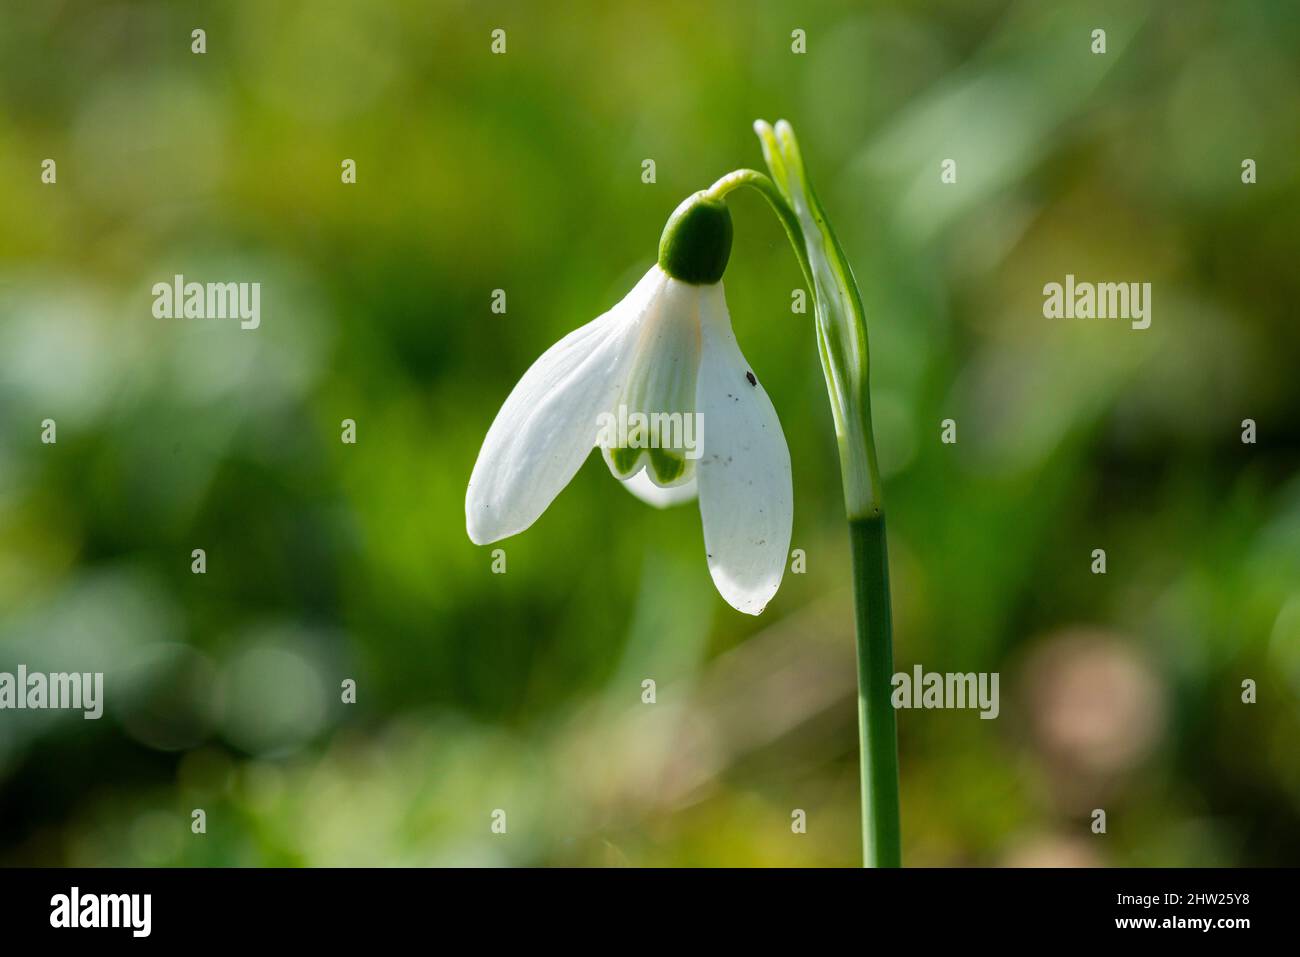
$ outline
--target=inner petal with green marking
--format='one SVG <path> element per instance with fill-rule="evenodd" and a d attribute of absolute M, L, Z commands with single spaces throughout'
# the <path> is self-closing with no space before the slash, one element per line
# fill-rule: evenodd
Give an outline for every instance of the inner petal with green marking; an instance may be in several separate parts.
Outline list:
<path fill-rule="evenodd" d="M 634 340 L 634 353 L 620 401 L 610 412 L 599 441 L 609 469 L 621 481 L 632 477 L 643 468 L 656 486 L 669 487 L 684 483 L 694 476 L 695 461 L 700 455 L 703 433 L 694 403 L 700 358 L 700 312 L 696 287 L 670 279 L 655 306 L 648 311 Z"/>

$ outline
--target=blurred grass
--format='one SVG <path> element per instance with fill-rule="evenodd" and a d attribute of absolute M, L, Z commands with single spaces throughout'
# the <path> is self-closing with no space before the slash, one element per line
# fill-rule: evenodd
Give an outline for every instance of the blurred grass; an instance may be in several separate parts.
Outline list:
<path fill-rule="evenodd" d="M 875 402 L 892 532 L 898 668 L 1001 671 L 1004 714 L 901 712 L 905 857 L 911 863 L 1294 864 L 1300 857 L 1300 511 L 1295 244 L 1300 24 L 1285 4 L 987 2 L 752 4 L 244 3 L 78 2 L 10 5 L 0 23 L 0 668 L 104 669 L 111 696 L 104 721 L 47 713 L 0 716 L 0 862 L 99 864 L 853 864 L 857 858 L 852 642 L 834 445 L 809 319 L 789 314 L 799 269 L 760 199 L 739 195 L 727 291 L 740 343 L 777 404 L 795 463 L 795 545 L 808 559 L 758 621 L 731 612 L 710 586 L 695 508 L 656 513 L 636 503 L 591 460 L 533 530 L 506 543 L 507 575 L 463 534 L 463 488 L 483 434 L 513 382 L 544 347 L 614 303 L 652 261 L 663 220 L 681 198 L 732 167 L 759 164 L 752 119 L 791 119 L 862 286 L 871 318 Z M 153 320 L 149 287 L 175 274 L 262 282 L 262 329 Z M 1044 321 L 1040 289 L 1065 275 L 1153 282 L 1153 327 Z M 1089 809 L 1108 808 L 1108 836 L 1089 834 Z M 488 833 L 493 808 L 509 811 L 508 838 Z M 342 677 L 358 680 L 357 705 L 337 702 Z M 1108 575 L 1087 572 L 1094 547 L 1108 549 Z M 959 183 L 941 187 L 938 165 L 956 157 Z M 39 183 L 43 158 L 58 159 L 58 186 Z M 959 421 L 957 446 L 937 442 L 945 417 Z M 1095 26 L 1109 30 L 1105 57 L 1087 49 Z M 357 445 L 338 442 L 340 419 L 357 420 Z M 194 547 L 208 550 L 207 576 L 189 574 Z M 58 445 L 37 441 L 45 417 L 58 420 Z M 192 807 L 208 811 L 206 836 L 189 833 Z M 1244 677 L 1259 682 L 1259 704 L 1239 703 Z M 493 288 L 508 290 L 507 316 L 488 311 Z M 507 29 L 508 54 L 488 53 L 494 27 Z M 1258 185 L 1239 182 L 1245 156 L 1259 162 Z M 1257 446 L 1239 442 L 1245 417 L 1260 423 Z M 342 158 L 357 160 L 358 183 L 339 184 Z M 793 28 L 807 30 L 808 55 L 789 53 Z M 645 677 L 659 681 L 656 705 L 639 703 Z M 792 809 L 808 811 L 808 834 L 790 833 Z M 207 30 L 207 54 L 188 52 L 196 26 Z M 640 182 L 642 159 L 656 159 L 657 183 Z"/>

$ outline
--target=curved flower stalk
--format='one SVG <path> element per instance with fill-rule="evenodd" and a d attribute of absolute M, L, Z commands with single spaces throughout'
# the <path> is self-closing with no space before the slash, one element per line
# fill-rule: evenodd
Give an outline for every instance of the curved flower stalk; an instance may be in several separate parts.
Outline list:
<path fill-rule="evenodd" d="M 523 376 L 501 408 L 486 437 L 473 470 L 466 495 L 467 532 L 472 541 L 482 545 L 519 533 L 532 525 L 575 474 L 594 447 L 599 447 L 611 472 L 642 500 L 662 508 L 698 497 L 709 573 L 723 598 L 737 610 L 757 616 L 776 593 L 782 578 L 791 535 L 793 504 L 789 450 L 772 402 L 736 344 L 721 282 L 731 248 L 731 218 L 723 202 L 698 192 L 678 206 L 665 228 L 658 261 L 622 301 L 547 350 Z"/>

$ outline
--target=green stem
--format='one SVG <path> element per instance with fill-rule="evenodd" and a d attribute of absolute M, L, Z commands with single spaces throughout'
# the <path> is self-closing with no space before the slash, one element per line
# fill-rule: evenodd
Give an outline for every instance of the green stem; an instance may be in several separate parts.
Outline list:
<path fill-rule="evenodd" d="M 759 120 L 754 124 L 771 177 L 752 170 L 739 170 L 720 179 L 709 192 L 719 198 L 738 185 L 750 185 L 760 190 L 780 217 L 796 253 L 815 306 L 818 343 L 834 419 L 852 548 L 858 676 L 863 858 L 866 866 L 900 867 L 899 780 L 896 727 L 892 701 L 892 626 L 882 491 L 871 418 L 867 330 L 862 299 L 849 264 L 807 176 L 792 128 L 782 120 L 774 128 Z"/>
<path fill-rule="evenodd" d="M 864 867 L 900 867 L 899 784 L 895 715 L 891 700 L 893 668 L 892 653 L 892 631 L 884 513 L 850 521 L 850 531 L 856 614 L 862 827 Z"/>

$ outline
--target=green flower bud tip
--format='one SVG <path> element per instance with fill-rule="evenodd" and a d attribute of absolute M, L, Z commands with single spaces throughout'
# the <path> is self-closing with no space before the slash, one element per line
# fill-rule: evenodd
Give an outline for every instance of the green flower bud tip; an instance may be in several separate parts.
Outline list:
<path fill-rule="evenodd" d="M 723 200 L 709 197 L 703 190 L 686 198 L 670 216 L 664 229 L 659 246 L 659 266 L 670 276 L 680 281 L 696 285 L 706 285 L 718 282 L 722 277 L 729 259 L 734 229 L 729 211 Z"/>

